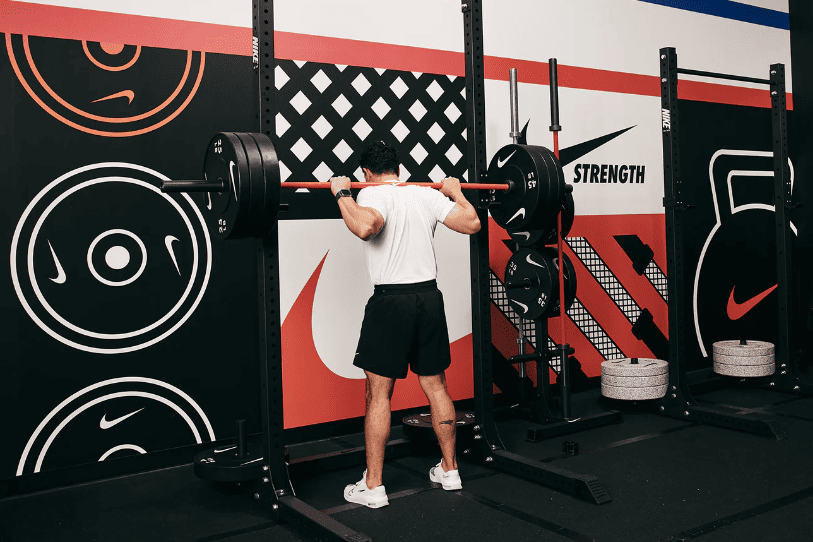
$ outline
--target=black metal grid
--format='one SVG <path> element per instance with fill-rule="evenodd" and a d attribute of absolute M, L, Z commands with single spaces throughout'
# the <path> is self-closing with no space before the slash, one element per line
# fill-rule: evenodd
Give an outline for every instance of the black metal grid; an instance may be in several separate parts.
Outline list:
<path fill-rule="evenodd" d="M 668 303 L 668 281 L 666 276 L 660 268 L 654 261 L 650 261 L 644 272 L 644 274 L 663 299 Z"/>

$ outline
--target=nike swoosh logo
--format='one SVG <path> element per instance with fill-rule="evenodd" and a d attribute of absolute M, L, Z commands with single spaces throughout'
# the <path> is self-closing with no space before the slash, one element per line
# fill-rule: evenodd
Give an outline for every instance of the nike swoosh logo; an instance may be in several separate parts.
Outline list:
<path fill-rule="evenodd" d="M 172 242 L 179 240 L 173 236 L 165 236 L 165 244 L 168 251 L 179 274 L 181 274 L 179 268 L 172 246 Z"/>
<path fill-rule="evenodd" d="M 100 428 L 104 430 L 112 427 L 143 410 L 145 409 L 143 408 L 136 411 L 113 420 L 107 421 L 106 418 L 106 413 L 103 417 L 100 422 Z"/>
<path fill-rule="evenodd" d="M 230 161 L 229 167 L 231 183 L 232 183 L 234 195 L 235 197 L 235 201 L 237 201 L 237 196 L 235 178 L 234 171 L 235 163 L 232 161 Z M 239 171 L 238 174 L 239 176 Z"/>
<path fill-rule="evenodd" d="M 524 219 L 525 215 L 525 208 L 521 208 L 517 213 L 508 220 L 507 223 L 509 223 L 516 218 L 521 215 Z"/>
<path fill-rule="evenodd" d="M 126 90 L 98 99 L 90 103 L 94 103 L 118 98 L 128 98 L 128 105 L 131 104 L 134 98 L 134 92 L 130 90 Z"/>
<path fill-rule="evenodd" d="M 521 303 L 517 301 L 513 300 L 512 301 L 513 303 L 519 306 L 523 309 L 524 313 L 524 314 L 528 312 L 528 306 Z"/>
<path fill-rule="evenodd" d="M 206 195 L 207 201 L 206 206 L 207 210 L 210 210 L 210 212 L 212 208 L 212 204 L 211 193 L 207 192 Z"/>
<path fill-rule="evenodd" d="M 497 164 L 497 168 L 502 168 L 505 163 L 517 152 L 516 150 L 509 155 L 509 156 L 504 159 L 498 159 Z"/>
<path fill-rule="evenodd" d="M 734 291 L 736 286 L 733 288 L 728 301 L 727 308 L 727 315 L 732 320 L 737 320 L 741 318 L 775 289 L 779 285 L 775 285 L 770 288 L 746 301 L 742 303 L 735 302 L 734 297 Z"/>
<path fill-rule="evenodd" d="M 531 259 L 531 254 L 528 254 L 527 258 L 526 256 L 526 261 L 530 264 L 540 267 L 540 268 L 544 268 L 545 266 L 536 262 Z"/>
<path fill-rule="evenodd" d="M 66 275 L 63 268 L 60 263 L 49 240 L 49 247 L 51 251 L 54 260 L 58 275 L 56 278 L 51 278 L 52 281 L 58 284 L 64 284 L 66 281 Z"/>
<path fill-rule="evenodd" d="M 530 232 L 512 232 L 511 235 L 524 235 L 526 240 L 528 240 L 530 237 Z"/>

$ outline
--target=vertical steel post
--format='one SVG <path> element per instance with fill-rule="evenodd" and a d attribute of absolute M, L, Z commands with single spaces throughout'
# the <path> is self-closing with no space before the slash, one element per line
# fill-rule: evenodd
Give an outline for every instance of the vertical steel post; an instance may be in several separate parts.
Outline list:
<path fill-rule="evenodd" d="M 788 162 L 787 117 L 786 105 L 785 64 L 772 64 L 770 68 L 770 88 L 772 111 L 772 136 L 774 164 L 774 185 L 775 229 L 778 308 L 778 334 L 776 347 L 776 373 L 769 379 L 771 387 L 775 381 L 789 381 L 788 375 L 796 376 L 795 370 L 789 370 L 792 362 L 790 352 L 794 348 L 793 339 L 791 281 L 792 259 L 792 236 L 787 210 L 791 206 L 792 188 Z"/>
<path fill-rule="evenodd" d="M 477 234 L 470 236 L 471 290 L 475 420 L 484 429 L 486 444 L 500 442 L 493 419 L 493 366 L 491 336 L 491 302 L 489 294 L 490 271 L 489 266 L 489 227 L 487 207 L 491 196 L 485 191 L 468 191 L 468 198 L 474 198 L 473 204 L 478 211 L 481 227 Z M 467 147 L 468 181 L 478 183 L 487 171 L 483 44 L 482 0 L 462 0 L 461 6 L 464 17 L 466 94 Z"/>
<path fill-rule="evenodd" d="M 688 403 L 694 404 L 685 373 L 685 328 L 684 247 L 680 211 L 687 209 L 680 171 L 677 55 L 675 48 L 664 48 L 660 50 L 661 107 L 664 177 L 664 199 L 666 231 L 668 291 L 669 359 L 669 387 L 666 397 L 662 400 L 662 407 L 670 413 L 683 413 Z"/>

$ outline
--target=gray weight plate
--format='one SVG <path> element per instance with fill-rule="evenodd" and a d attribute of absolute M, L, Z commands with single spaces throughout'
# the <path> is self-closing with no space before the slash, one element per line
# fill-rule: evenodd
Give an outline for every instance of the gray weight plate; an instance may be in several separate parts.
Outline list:
<path fill-rule="evenodd" d="M 601 383 L 609 386 L 639 388 L 637 387 L 647 387 L 667 385 L 669 377 L 668 373 L 650 376 L 616 376 L 603 374 L 601 377 Z"/>
<path fill-rule="evenodd" d="M 648 387 L 639 387 L 635 388 L 629 387 L 621 387 L 606 385 L 602 382 L 601 389 L 602 395 L 609 398 L 624 400 L 641 400 L 658 399 L 664 397 L 667 391 L 668 385 L 663 385 Z"/>
<path fill-rule="evenodd" d="M 753 365 L 733 365 L 715 362 L 713 364 L 713 371 L 718 374 L 739 377 L 760 377 L 772 375 L 775 371 L 775 364 Z"/>
<path fill-rule="evenodd" d="M 774 355 L 775 351 L 775 347 L 772 343 L 760 341 L 754 341 L 748 340 L 746 345 L 741 345 L 740 341 L 732 340 L 730 341 L 721 341 L 713 343 L 713 354 L 720 354 L 730 356 L 759 356 Z"/>
<path fill-rule="evenodd" d="M 733 365 L 744 365 L 749 366 L 760 365 L 775 364 L 775 359 L 774 354 L 762 356 L 728 356 L 720 354 L 715 354 L 713 357 L 713 361 L 724 364 Z"/>
<path fill-rule="evenodd" d="M 646 358 L 638 358 L 638 364 L 631 364 L 632 358 L 624 358 L 622 359 L 604 361 L 601 365 L 602 375 L 621 376 L 653 376 L 668 373 L 668 366 L 667 362 L 661 360 Z"/>

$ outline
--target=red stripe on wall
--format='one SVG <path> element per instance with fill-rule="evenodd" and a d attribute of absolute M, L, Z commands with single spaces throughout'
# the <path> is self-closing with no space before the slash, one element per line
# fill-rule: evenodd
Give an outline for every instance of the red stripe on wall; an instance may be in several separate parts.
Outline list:
<path fill-rule="evenodd" d="M 0 0 L 0 13 L 3 23 L 0 32 L 68 39 L 131 44 L 152 47 L 200 51 L 247 56 L 252 56 L 252 30 L 248 28 L 159 18 Z M 460 76 L 464 76 L 464 54 L 457 52 L 276 31 L 275 36 L 276 57 L 285 59 Z M 659 77 L 559 64 L 559 87 L 656 97 L 660 95 Z M 770 99 L 766 90 L 746 88 L 693 81 L 682 81 L 679 87 L 681 99 L 770 108 Z M 484 60 L 485 78 L 493 80 L 508 80 L 508 68 L 517 67 L 520 82 L 548 85 L 548 63 L 499 57 L 486 56 Z M 792 94 L 787 95 L 787 109 L 793 109 Z"/>

